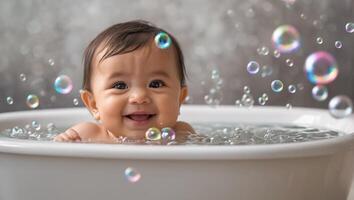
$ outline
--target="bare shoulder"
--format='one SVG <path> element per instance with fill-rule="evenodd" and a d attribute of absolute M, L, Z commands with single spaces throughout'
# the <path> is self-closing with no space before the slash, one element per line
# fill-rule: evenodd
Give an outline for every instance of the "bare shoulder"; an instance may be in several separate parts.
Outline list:
<path fill-rule="evenodd" d="M 102 135 L 106 135 L 106 131 L 101 125 L 91 122 L 82 122 L 71 127 L 70 129 L 72 129 L 79 134 L 79 136 L 83 139 L 92 139 L 102 137 Z"/>
<path fill-rule="evenodd" d="M 175 131 L 179 132 L 183 132 L 189 134 L 194 134 L 195 132 L 193 128 L 189 123 L 181 121 L 178 121 L 175 126 Z"/>

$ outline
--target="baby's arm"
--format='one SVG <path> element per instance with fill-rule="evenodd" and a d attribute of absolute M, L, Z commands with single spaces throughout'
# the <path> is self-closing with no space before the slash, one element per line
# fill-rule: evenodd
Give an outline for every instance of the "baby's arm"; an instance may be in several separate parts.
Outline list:
<path fill-rule="evenodd" d="M 82 122 L 84 123 L 80 123 L 66 130 L 65 132 L 58 135 L 54 138 L 54 141 L 63 142 L 77 142 L 88 139 L 95 138 L 102 133 L 102 128 L 98 125 L 94 123 L 90 122 Z"/>

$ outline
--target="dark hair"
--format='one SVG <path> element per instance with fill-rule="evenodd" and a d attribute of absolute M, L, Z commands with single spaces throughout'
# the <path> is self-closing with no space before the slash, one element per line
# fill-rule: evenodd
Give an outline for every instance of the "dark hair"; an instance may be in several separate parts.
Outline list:
<path fill-rule="evenodd" d="M 90 81 L 91 69 L 92 61 L 98 47 L 104 42 L 104 48 L 108 49 L 102 57 L 100 61 L 112 56 L 131 52 L 140 48 L 147 44 L 147 42 L 157 34 L 161 32 L 167 33 L 171 39 L 173 45 L 175 50 L 181 86 L 185 86 L 185 80 L 186 74 L 183 55 L 180 47 L 176 39 L 170 34 L 166 31 L 162 29 L 157 27 L 146 21 L 140 20 L 136 20 L 123 23 L 119 23 L 112 26 L 108 28 L 102 32 L 92 40 L 85 50 L 84 55 L 84 68 L 83 89 L 91 91 Z"/>

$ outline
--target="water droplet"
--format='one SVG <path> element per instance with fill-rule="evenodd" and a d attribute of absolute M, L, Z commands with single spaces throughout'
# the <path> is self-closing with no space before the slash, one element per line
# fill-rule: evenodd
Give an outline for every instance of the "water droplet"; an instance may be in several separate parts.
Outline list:
<path fill-rule="evenodd" d="M 272 80 L 271 87 L 274 92 L 281 92 L 283 89 L 283 82 L 279 80 L 274 80 L 273 82 Z"/>
<path fill-rule="evenodd" d="M 326 87 L 321 85 L 317 85 L 313 87 L 312 92 L 312 96 L 315 100 L 319 101 L 323 101 L 327 99 L 328 95 L 328 91 Z"/>
<path fill-rule="evenodd" d="M 329 103 L 329 111 L 332 116 L 336 118 L 343 118 L 348 116 L 352 113 L 352 109 L 353 107 L 352 102 L 350 98 L 344 95 L 339 95 L 332 98 Z"/>
<path fill-rule="evenodd" d="M 138 182 L 141 178 L 141 174 L 135 169 L 131 167 L 129 167 L 125 169 L 125 177 L 129 182 L 134 183 Z"/>

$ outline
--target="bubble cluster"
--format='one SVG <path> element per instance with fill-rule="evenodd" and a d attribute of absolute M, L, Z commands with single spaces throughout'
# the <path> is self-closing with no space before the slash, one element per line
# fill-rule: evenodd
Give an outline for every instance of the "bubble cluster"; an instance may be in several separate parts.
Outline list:
<path fill-rule="evenodd" d="M 146 140 L 152 141 L 156 141 L 161 139 L 161 131 L 157 128 L 154 127 L 150 128 L 146 131 L 145 136 Z"/>
<path fill-rule="evenodd" d="M 244 86 L 243 91 L 244 92 L 241 99 L 242 100 L 238 99 L 235 101 L 235 105 L 238 107 L 245 107 L 249 108 L 253 106 L 255 101 L 254 100 L 253 95 L 251 93 L 251 88 L 250 90 L 249 86 Z"/>
<path fill-rule="evenodd" d="M 129 182 L 134 183 L 138 182 L 141 178 L 141 174 L 135 169 L 131 167 L 127 167 L 129 168 L 126 168 L 124 173 L 125 177 Z"/>
<path fill-rule="evenodd" d="M 158 48 L 163 49 L 169 48 L 172 43 L 172 41 L 168 34 L 164 32 L 161 32 L 157 34 L 154 39 L 155 43 Z"/>
<path fill-rule="evenodd" d="M 207 93 L 204 97 L 204 100 L 207 105 L 215 106 L 220 105 L 221 102 L 223 98 L 222 87 L 224 84 L 224 82 L 220 75 L 219 70 L 217 69 L 213 69 L 211 75 L 212 85 L 210 89 L 209 90 L 208 95 Z"/>
<path fill-rule="evenodd" d="M 29 94 L 26 99 L 26 102 L 27 106 L 33 109 L 38 107 L 39 105 L 39 100 L 38 96 L 33 94 Z"/>
<path fill-rule="evenodd" d="M 284 86 L 283 82 L 279 80 L 273 80 L 271 84 L 271 87 L 274 92 L 278 92 L 277 93 L 282 91 L 283 90 L 283 86 Z"/>
<path fill-rule="evenodd" d="M 350 33 L 354 33 L 354 23 L 352 22 L 348 22 L 347 24 L 346 22 L 345 28 L 346 32 Z"/>
<path fill-rule="evenodd" d="M 296 28 L 290 25 L 284 25 L 277 27 L 274 31 L 272 35 L 272 41 L 275 48 L 282 53 L 289 53 L 294 52 L 298 50 L 300 46 L 300 35 Z"/>
<path fill-rule="evenodd" d="M 260 65 L 255 61 L 250 61 L 247 65 L 247 71 L 251 74 L 256 74 L 258 73 L 260 69 Z"/>
<path fill-rule="evenodd" d="M 313 87 L 312 92 L 312 96 L 315 100 L 319 101 L 323 101 L 327 99 L 328 95 L 328 91 L 326 87 L 322 85 L 317 85 Z"/>
<path fill-rule="evenodd" d="M 59 75 L 55 80 L 54 84 L 54 88 L 57 93 L 63 94 L 67 94 L 71 92 L 73 88 L 73 85 L 71 80 L 69 76 L 65 75 Z"/>
<path fill-rule="evenodd" d="M 321 84 L 319 85 L 327 84 L 333 81 L 337 77 L 338 73 L 338 69 L 336 61 L 334 57 L 330 54 L 324 51 L 319 51 L 309 55 L 306 59 L 305 64 L 305 72 L 309 81 L 314 84 Z"/>
<path fill-rule="evenodd" d="M 335 118 L 343 118 L 348 116 L 353 113 L 352 112 L 353 106 L 352 102 L 350 98 L 344 95 L 339 95 L 332 98 L 329 103 L 329 111 L 331 115 Z"/>
<path fill-rule="evenodd" d="M 268 95 L 265 93 L 263 93 L 262 96 L 259 97 L 258 100 L 259 105 L 265 105 L 269 99 Z"/>

